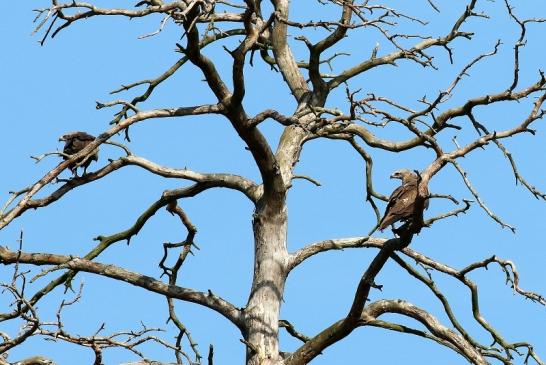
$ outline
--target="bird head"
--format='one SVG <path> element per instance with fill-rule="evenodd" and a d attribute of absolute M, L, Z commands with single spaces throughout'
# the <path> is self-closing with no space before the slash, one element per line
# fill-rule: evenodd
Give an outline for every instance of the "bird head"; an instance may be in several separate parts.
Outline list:
<path fill-rule="evenodd" d="M 65 134 L 59 137 L 59 141 L 70 141 L 74 139 L 87 140 L 93 140 L 94 138 L 93 136 L 81 131 L 74 131 Z"/>
<path fill-rule="evenodd" d="M 400 179 L 404 182 L 405 182 L 411 179 L 417 178 L 417 177 L 416 173 L 410 170 L 406 169 L 401 169 L 396 171 L 389 177 L 392 179 Z"/>
<path fill-rule="evenodd" d="M 70 140 L 74 136 L 76 132 L 69 132 L 71 133 L 67 133 L 59 137 L 59 141 L 66 141 Z"/>

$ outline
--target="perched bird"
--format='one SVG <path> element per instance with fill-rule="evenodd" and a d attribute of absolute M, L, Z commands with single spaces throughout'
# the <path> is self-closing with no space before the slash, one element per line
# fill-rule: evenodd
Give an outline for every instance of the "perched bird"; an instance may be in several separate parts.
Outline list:
<path fill-rule="evenodd" d="M 89 144 L 95 140 L 95 137 L 85 132 L 77 131 L 78 132 L 73 132 L 62 135 L 59 139 L 59 141 L 65 141 L 65 145 L 63 149 L 63 153 L 69 156 L 63 156 L 63 159 L 66 160 L 70 158 L 70 155 L 76 154 L 82 150 Z M 77 168 L 81 166 L 84 170 L 83 174 L 85 174 L 87 168 L 92 161 L 98 161 L 99 152 L 98 148 L 92 152 L 92 153 L 77 160 L 70 168 L 70 169 L 74 175 L 77 175 Z"/>
<path fill-rule="evenodd" d="M 416 173 L 407 169 L 402 169 L 393 173 L 390 178 L 402 179 L 402 184 L 394 190 L 389 199 L 384 215 L 379 224 L 379 230 L 383 231 L 384 229 L 398 221 L 406 221 L 414 216 L 415 212 L 415 202 L 418 195 L 419 184 L 421 180 L 419 175 Z M 428 199 L 425 199 L 423 208 L 427 209 L 429 204 Z M 428 195 L 428 188 L 426 188 L 426 195 Z"/>

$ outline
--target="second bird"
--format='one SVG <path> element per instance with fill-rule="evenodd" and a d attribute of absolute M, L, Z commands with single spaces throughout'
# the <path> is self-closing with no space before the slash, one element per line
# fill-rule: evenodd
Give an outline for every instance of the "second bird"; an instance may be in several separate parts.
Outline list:
<path fill-rule="evenodd" d="M 85 132 L 77 131 L 78 132 L 73 132 L 62 135 L 59 139 L 59 141 L 64 141 L 65 145 L 63 149 L 63 153 L 67 155 L 72 155 L 77 153 L 84 149 L 86 146 L 95 140 L 95 137 Z M 77 175 L 77 168 L 82 166 L 84 170 L 83 174 L 85 174 L 87 168 L 92 161 L 98 161 L 99 151 L 98 148 L 92 152 L 92 153 L 77 160 L 75 164 L 70 167 L 70 169 L 74 175 Z M 63 159 L 66 160 L 71 157 L 67 156 L 63 156 Z"/>

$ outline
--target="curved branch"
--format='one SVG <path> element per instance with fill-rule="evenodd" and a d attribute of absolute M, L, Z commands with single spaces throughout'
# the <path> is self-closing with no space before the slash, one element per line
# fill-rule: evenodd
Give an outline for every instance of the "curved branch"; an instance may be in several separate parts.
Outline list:
<path fill-rule="evenodd" d="M 459 354 L 464 356 L 456 347 L 449 342 L 443 339 L 436 337 L 431 333 L 395 323 L 385 321 L 376 319 L 366 320 L 366 325 L 368 326 L 381 328 L 396 332 L 407 334 L 411 334 L 431 340 L 439 344 L 447 347 L 451 349 Z"/>
<path fill-rule="evenodd" d="M 434 222 L 454 216 L 458 216 L 460 214 L 464 214 L 470 209 L 472 201 L 467 199 L 462 200 L 464 201 L 465 206 L 453 210 L 439 215 L 431 218 L 424 221 L 424 226 L 429 226 L 433 224 Z"/>
<path fill-rule="evenodd" d="M 285 328 L 288 333 L 293 337 L 305 343 L 306 342 L 310 340 L 310 337 L 307 336 L 298 332 L 290 322 L 286 320 L 279 320 L 279 328 Z"/>
<path fill-rule="evenodd" d="M 385 241 L 379 252 L 374 258 L 362 276 L 357 287 L 351 306 L 346 317 L 340 321 L 337 322 L 308 341 L 286 359 L 285 365 L 301 365 L 306 364 L 320 354 L 324 349 L 346 337 L 355 329 L 360 325 L 359 322 L 371 288 L 381 288 L 375 284 L 374 279 L 383 267 L 393 252 L 405 248 L 411 241 L 413 234 L 409 233 L 400 238 L 396 238 Z"/>
<path fill-rule="evenodd" d="M 346 248 L 359 248 L 363 247 L 370 248 L 381 248 L 387 240 L 383 238 L 367 237 L 352 237 L 350 238 L 332 239 L 318 242 L 308 245 L 290 254 L 287 266 L 289 272 L 309 258 L 319 253 L 334 250 L 342 250 Z"/>
<path fill-rule="evenodd" d="M 28 358 L 15 362 L 16 365 L 55 365 L 58 364 L 54 362 L 48 358 L 41 356 L 34 356 L 29 358 Z M 1 357 L 0 359 L 0 365 L 10 365 L 7 363 L 3 363 Z"/>
<path fill-rule="evenodd" d="M 509 343 L 484 319 L 480 311 L 479 302 L 478 286 L 472 281 L 466 277 L 466 274 L 478 268 L 486 268 L 491 263 L 498 263 L 506 276 L 507 282 L 511 283 L 513 290 L 524 297 L 546 306 L 546 300 L 542 296 L 532 292 L 523 290 L 518 286 L 519 282 L 519 276 L 513 264 L 509 261 L 505 261 L 493 256 L 484 260 L 474 263 L 460 270 L 457 270 L 410 249 L 406 248 L 402 252 L 409 257 L 430 268 L 451 276 L 458 280 L 470 290 L 471 295 L 472 311 L 474 318 L 491 336 L 495 343 L 499 344 L 507 353 L 509 350 L 516 351 L 518 343 Z M 508 359 L 512 355 L 507 354 Z"/>
<path fill-rule="evenodd" d="M 254 203 L 258 200 L 261 194 L 261 187 L 252 181 L 241 176 L 231 174 L 215 173 L 201 173 L 186 169 L 175 169 L 159 165 L 141 157 L 129 155 L 113 161 L 104 167 L 94 172 L 88 173 L 80 177 L 72 178 L 48 196 L 40 199 L 32 199 L 27 202 L 27 209 L 34 209 L 46 206 L 58 200 L 67 193 L 75 188 L 97 180 L 125 166 L 133 165 L 141 167 L 157 175 L 169 178 L 176 178 L 185 179 L 199 183 L 203 183 L 212 184 L 212 187 L 219 187 L 233 189 L 242 192 Z"/>
<path fill-rule="evenodd" d="M 201 173 L 186 169 L 175 169 L 159 165 L 152 162 L 141 157 L 133 156 L 127 156 L 120 159 L 122 163 L 129 165 L 133 165 L 141 167 L 157 175 L 169 178 L 180 178 L 190 180 L 199 183 L 211 184 L 215 187 L 220 187 L 232 189 L 239 191 L 246 195 L 254 204 L 259 198 L 261 194 L 261 189 L 255 182 L 241 176 L 232 174 L 216 173 Z"/>
<path fill-rule="evenodd" d="M 110 137 L 136 123 L 148 119 L 174 117 L 215 113 L 219 113 L 224 109 L 218 105 L 203 105 L 193 107 L 183 107 L 175 109 L 159 109 L 148 111 L 143 111 L 132 116 L 115 125 L 110 129 L 100 135 L 92 142 L 79 152 L 73 155 L 68 159 L 62 162 L 30 187 L 16 206 L 1 216 L 0 217 L 0 230 L 6 226 L 16 218 L 32 207 L 31 198 L 45 186 L 53 181 L 64 170 L 81 158 L 93 152 L 98 146 L 107 141 Z"/>
<path fill-rule="evenodd" d="M 400 300 L 380 300 L 369 305 L 364 311 L 362 315 L 365 324 L 368 316 L 376 318 L 386 313 L 395 313 L 410 317 L 416 320 L 425 326 L 431 333 L 435 337 L 450 344 L 470 362 L 477 365 L 488 365 L 488 363 L 474 346 L 459 335 L 441 324 L 436 318 L 426 311 L 406 301 Z"/>
<path fill-rule="evenodd" d="M 473 340 L 464 328 L 459 322 L 455 316 L 452 309 L 450 304 L 446 297 L 437 287 L 430 274 L 428 272 L 429 278 L 426 277 L 420 273 L 414 268 L 397 255 L 395 253 L 392 258 L 399 265 L 404 269 L 412 276 L 426 285 L 434 294 L 442 304 L 444 311 L 448 317 L 451 323 L 460 334 L 469 342 L 476 347 L 483 347 Z"/>
<path fill-rule="evenodd" d="M 200 292 L 194 290 L 173 285 L 169 285 L 153 278 L 112 265 L 107 265 L 80 258 L 69 256 L 39 253 L 13 252 L 4 247 L 0 247 L 0 263 L 5 264 L 12 264 L 16 262 L 40 266 L 45 265 L 58 265 L 60 269 L 67 269 L 88 272 L 125 282 L 168 297 L 195 303 L 210 308 L 223 316 L 229 320 L 239 328 L 242 328 L 241 313 L 235 306 L 210 292 L 206 293 Z"/>
<path fill-rule="evenodd" d="M 439 271 L 454 277 L 464 282 L 467 279 L 463 276 L 474 269 L 486 267 L 490 263 L 495 262 L 499 264 L 506 274 L 510 272 L 513 274 L 507 276 L 507 282 L 511 283 L 515 291 L 525 297 L 546 306 L 546 299 L 542 296 L 536 293 L 524 290 L 519 287 L 519 275 L 513 262 L 501 259 L 495 256 L 491 257 L 468 266 L 460 271 L 443 264 L 407 247 L 399 250 L 405 255 L 420 263 Z M 365 236 L 366 237 L 352 237 L 326 240 L 317 242 L 306 246 L 291 254 L 287 266 L 290 271 L 307 259 L 319 253 L 334 250 L 342 250 L 352 248 L 382 248 L 389 239 Z"/>
<path fill-rule="evenodd" d="M 353 329 L 361 326 L 382 326 L 387 322 L 379 321 L 376 319 L 386 313 L 395 313 L 410 317 L 416 320 L 425 326 L 430 332 L 430 334 L 422 331 L 410 330 L 406 327 L 397 326 L 389 328 L 391 329 L 422 336 L 433 340 L 455 351 L 463 356 L 472 363 L 478 365 L 488 365 L 484 358 L 476 348 L 462 337 L 441 324 L 436 318 L 426 311 L 406 301 L 400 300 L 381 300 L 370 304 L 361 312 L 359 320 L 355 325 Z M 285 360 L 285 365 L 303 365 L 308 363 L 308 361 L 335 342 L 331 340 L 335 338 L 346 321 L 346 318 L 333 324 L 313 338 L 309 340 Z"/>

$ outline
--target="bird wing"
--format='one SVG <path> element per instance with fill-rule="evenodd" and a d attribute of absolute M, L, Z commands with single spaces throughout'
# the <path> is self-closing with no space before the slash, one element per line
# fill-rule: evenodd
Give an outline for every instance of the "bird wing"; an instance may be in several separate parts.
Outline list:
<path fill-rule="evenodd" d="M 81 131 L 77 132 L 72 133 L 71 137 L 77 139 L 84 141 L 92 141 L 96 138 L 95 137 L 85 132 Z"/>
<path fill-rule="evenodd" d="M 70 155 L 77 153 L 86 147 L 90 143 L 96 138 L 92 136 L 85 132 L 74 132 L 66 142 L 64 147 L 63 152 Z"/>
<path fill-rule="evenodd" d="M 417 184 L 404 184 L 394 190 L 389 199 L 388 205 L 387 205 L 384 216 L 379 225 L 379 229 L 383 230 L 390 225 L 396 222 L 410 217 L 413 213 L 414 203 L 418 193 Z"/>

